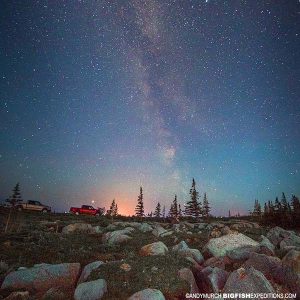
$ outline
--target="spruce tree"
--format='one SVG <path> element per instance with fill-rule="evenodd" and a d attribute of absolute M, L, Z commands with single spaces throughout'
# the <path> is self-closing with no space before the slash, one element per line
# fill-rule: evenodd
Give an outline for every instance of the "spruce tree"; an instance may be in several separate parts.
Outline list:
<path fill-rule="evenodd" d="M 158 202 L 156 207 L 155 210 L 154 215 L 156 218 L 160 218 L 161 216 L 161 206 L 159 202 Z"/>
<path fill-rule="evenodd" d="M 183 214 L 182 213 L 181 205 L 179 203 L 178 205 L 178 216 L 181 217 L 182 217 Z"/>
<path fill-rule="evenodd" d="M 166 211 L 165 206 L 164 204 L 162 211 L 162 216 L 165 220 L 166 215 Z"/>
<path fill-rule="evenodd" d="M 282 196 L 281 201 L 282 210 L 283 212 L 287 212 L 288 210 L 288 203 L 284 192 L 282 192 Z"/>
<path fill-rule="evenodd" d="M 203 204 L 203 216 L 207 218 L 209 217 L 210 209 L 212 208 L 210 208 L 206 193 L 204 193 Z"/>
<path fill-rule="evenodd" d="M 138 197 L 138 202 L 136 206 L 135 211 L 136 216 L 141 217 L 145 216 L 144 215 L 144 209 L 143 198 L 143 194 L 142 185 L 140 188 L 140 193 Z"/>
<path fill-rule="evenodd" d="M 19 202 L 22 202 L 22 199 L 20 191 L 20 186 L 18 182 L 12 191 L 13 192 L 11 196 L 7 199 L 6 198 L 6 202 L 10 203 L 11 206 L 10 207 L 8 217 L 6 223 L 5 229 L 4 232 L 6 233 L 10 222 L 12 210 Z"/>
<path fill-rule="evenodd" d="M 175 218 L 179 217 L 178 216 L 178 207 L 177 200 L 177 196 L 176 194 L 172 204 L 171 205 L 170 211 L 169 213 L 170 217 Z"/>
<path fill-rule="evenodd" d="M 190 199 L 186 204 L 185 211 L 185 215 L 190 216 L 197 218 L 201 215 L 201 204 L 199 201 L 198 203 L 199 195 L 196 189 L 196 183 L 193 177 L 192 186 L 189 193 L 190 195 Z"/>
<path fill-rule="evenodd" d="M 10 203 L 12 207 L 14 207 L 20 202 L 22 202 L 22 199 L 20 191 L 20 186 L 18 182 L 12 191 L 13 192 L 11 196 L 7 199 L 6 198 L 6 202 Z"/>

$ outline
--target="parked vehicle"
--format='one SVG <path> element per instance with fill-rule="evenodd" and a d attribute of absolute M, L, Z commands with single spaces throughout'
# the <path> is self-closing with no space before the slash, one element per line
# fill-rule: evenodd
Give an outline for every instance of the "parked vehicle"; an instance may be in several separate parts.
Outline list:
<path fill-rule="evenodd" d="M 103 214 L 103 209 L 99 208 L 97 208 L 97 209 L 92 206 L 88 205 L 82 205 L 81 208 L 73 207 L 70 208 L 70 213 L 76 214 L 77 215 L 81 214 L 90 215 L 99 216 Z"/>
<path fill-rule="evenodd" d="M 34 211 L 39 211 L 44 213 L 51 212 L 51 207 L 48 206 L 43 204 L 38 201 L 32 200 L 28 200 L 27 203 L 18 203 L 16 207 L 19 211 L 27 210 Z"/>

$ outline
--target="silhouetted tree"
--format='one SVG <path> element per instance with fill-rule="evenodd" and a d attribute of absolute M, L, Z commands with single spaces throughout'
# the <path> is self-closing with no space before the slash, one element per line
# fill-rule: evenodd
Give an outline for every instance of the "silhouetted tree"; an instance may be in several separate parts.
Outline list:
<path fill-rule="evenodd" d="M 202 203 L 198 202 L 199 196 L 199 194 L 196 189 L 196 183 L 194 179 L 194 177 L 192 181 L 192 186 L 189 193 L 190 195 L 190 199 L 186 204 L 185 211 L 185 215 L 187 216 L 191 216 L 197 218 L 201 215 L 202 211 L 201 210 L 201 204 Z"/>
<path fill-rule="evenodd" d="M 113 199 L 109 210 L 107 210 L 106 214 L 109 218 L 110 216 L 112 220 L 118 215 L 118 207 L 116 203 L 115 199 Z"/>
<path fill-rule="evenodd" d="M 18 203 L 22 202 L 22 199 L 20 191 L 20 186 L 18 182 L 12 191 L 13 192 L 11 196 L 7 199 L 6 198 L 6 202 L 10 203 L 11 206 L 10 207 L 8 216 L 5 228 L 5 233 L 6 233 L 8 228 L 11 217 L 12 210 Z"/>
<path fill-rule="evenodd" d="M 177 201 L 177 197 L 176 194 L 172 204 L 171 205 L 170 211 L 169 214 L 171 218 L 177 218 L 178 216 L 178 206 Z"/>
<path fill-rule="evenodd" d="M 179 203 L 178 205 L 178 216 L 181 217 L 182 217 L 183 214 L 182 213 L 181 205 Z"/>
<path fill-rule="evenodd" d="M 203 204 L 202 215 L 207 218 L 209 217 L 210 209 L 212 208 L 210 208 L 206 193 L 204 193 Z"/>
<path fill-rule="evenodd" d="M 145 216 L 144 215 L 144 209 L 143 198 L 143 194 L 142 185 L 140 188 L 140 193 L 138 197 L 138 202 L 136 206 L 135 211 L 136 216 L 141 217 Z"/>
<path fill-rule="evenodd" d="M 156 207 L 155 210 L 154 215 L 156 218 L 160 218 L 161 216 L 161 206 L 159 202 L 158 202 Z"/>
<path fill-rule="evenodd" d="M 260 217 L 261 215 L 261 206 L 257 199 L 255 199 L 254 208 L 252 215 L 256 217 Z"/>

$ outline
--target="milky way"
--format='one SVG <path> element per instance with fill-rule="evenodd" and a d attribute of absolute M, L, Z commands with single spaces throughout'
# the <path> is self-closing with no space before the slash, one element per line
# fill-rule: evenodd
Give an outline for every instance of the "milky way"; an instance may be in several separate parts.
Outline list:
<path fill-rule="evenodd" d="M 195 178 L 200 195 L 206 192 L 215 214 L 226 214 L 229 208 L 234 212 L 246 213 L 252 206 L 256 198 L 262 202 L 273 199 L 282 192 L 300 195 L 300 114 L 299 25 L 300 1 L 226 1 L 212 0 L 178 1 L 131 0 L 127 1 L 0 1 L 0 97 L 1 101 L 0 164 L 0 197 L 5 200 L 18 180 L 24 199 L 36 199 L 49 204 L 57 210 L 67 210 L 69 206 L 94 203 L 99 207 L 108 206 L 114 197 L 122 214 L 133 213 L 140 185 L 144 188 L 146 212 L 152 211 L 159 200 L 168 209 L 175 193 L 182 204 L 186 202 L 192 178 Z"/>

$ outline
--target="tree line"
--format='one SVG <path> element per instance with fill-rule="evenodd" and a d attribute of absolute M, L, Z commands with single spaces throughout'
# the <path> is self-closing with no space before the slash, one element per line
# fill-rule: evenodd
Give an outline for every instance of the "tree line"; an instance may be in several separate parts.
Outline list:
<path fill-rule="evenodd" d="M 177 197 L 176 193 L 173 200 L 171 203 L 170 208 L 168 213 L 166 213 L 166 207 L 161 205 L 159 201 L 155 208 L 154 212 L 147 213 L 147 217 L 164 218 L 169 218 L 178 219 L 184 217 L 191 217 L 195 219 L 202 217 L 208 218 L 210 216 L 210 212 L 211 208 L 208 199 L 206 192 L 203 197 L 203 203 L 199 201 L 200 196 L 196 188 L 196 183 L 193 177 L 191 188 L 189 192 L 189 199 L 186 203 L 182 209 L 181 204 L 177 202 Z M 143 194 L 143 190 L 140 186 L 140 193 L 137 200 L 137 204 L 135 208 L 135 215 L 138 217 L 143 217 L 145 216 L 143 200 L 144 195 Z"/>
<path fill-rule="evenodd" d="M 295 227 L 300 226 L 300 202 L 298 197 L 293 194 L 289 202 L 286 197 L 283 191 L 281 198 L 276 197 L 274 202 L 270 200 L 264 203 L 263 209 L 257 198 L 255 201 L 253 210 L 251 213 L 252 216 L 258 219 L 262 224 L 267 225 L 277 225 L 283 227 Z"/>

